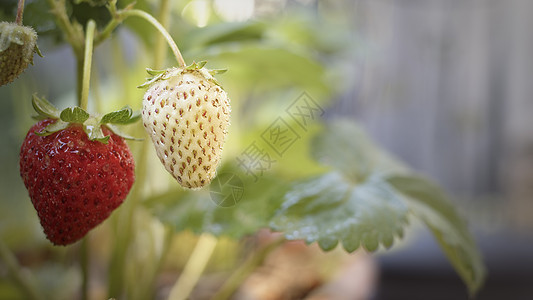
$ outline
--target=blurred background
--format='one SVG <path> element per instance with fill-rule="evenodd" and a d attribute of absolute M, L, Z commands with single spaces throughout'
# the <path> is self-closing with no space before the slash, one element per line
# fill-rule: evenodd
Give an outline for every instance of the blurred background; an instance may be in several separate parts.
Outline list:
<path fill-rule="evenodd" d="M 324 120 L 347 118 L 356 120 L 378 144 L 417 171 L 427 175 L 445 188 L 474 233 L 488 268 L 488 280 L 476 299 L 530 299 L 533 292 L 533 102 L 533 60 L 530 56 L 533 51 L 533 1 L 523 0 L 403 0 L 181 0 L 172 2 L 171 32 L 188 62 L 207 59 L 211 68 L 229 68 L 229 73 L 218 77 L 233 101 L 232 131 L 226 152 L 235 157 L 273 121 L 286 106 L 303 92 L 308 93 L 325 111 Z M 15 253 L 23 265 L 30 267 L 37 265 L 41 278 L 69 278 L 71 285 L 51 280 L 44 285 L 62 292 L 56 299 L 67 299 L 75 294 L 79 281 L 74 250 L 52 248 L 45 239 L 18 173 L 18 150 L 27 130 L 32 123 L 30 98 L 34 92 L 45 96 L 60 108 L 75 104 L 75 60 L 69 46 L 59 41 L 60 34 L 47 13 L 46 1 L 26 0 L 25 24 L 34 26 L 40 35 L 38 44 L 45 57 L 34 57 L 34 64 L 16 82 L 0 88 L 0 160 L 3 171 L 0 175 L 0 235 Z M 376 280 L 360 283 L 368 287 L 368 293 L 343 299 L 468 299 L 466 290 L 428 231 L 414 223 L 401 243 L 389 251 L 382 251 L 370 258 L 358 253 L 355 260 Z M 127 20 L 112 38 L 96 49 L 91 94 L 92 111 L 108 111 L 126 104 L 139 109 L 143 91 L 133 88 L 144 81 L 144 69 L 151 64 L 150 52 L 154 42 L 154 30 L 141 21 Z M 81 22 L 101 16 L 99 25 L 106 23 L 106 10 L 83 3 L 69 6 L 71 14 Z M 145 194 L 167 189 L 173 184 L 159 168 L 149 169 Z M 211 268 L 219 270 L 230 267 L 237 259 L 234 241 L 227 241 L 227 247 L 217 254 L 223 264 Z M 0 263 L 0 299 L 21 299 L 6 277 L 6 270 Z M 310 163 L 276 170 L 291 178 L 317 173 L 318 168 Z M 167 271 L 179 268 L 192 246 L 175 246 Z M 1 0 L 1 20 L 12 20 L 16 9 L 16 1 Z M 109 242 L 110 226 L 103 224 L 93 238 Z M 137 1 L 137 8 L 155 12 L 157 1 Z M 148 216 L 138 218 L 150 232 L 161 230 Z M 186 233 L 176 239 L 180 245 L 190 244 L 194 237 Z M 95 247 L 96 255 L 109 256 L 104 246 Z M 288 165 L 294 157 L 289 155 L 282 160 Z M 174 275 L 160 277 L 161 285 Z M 142 129 L 135 128 L 131 131 L 142 135 Z M 120 8 L 130 1 L 119 1 Z"/>

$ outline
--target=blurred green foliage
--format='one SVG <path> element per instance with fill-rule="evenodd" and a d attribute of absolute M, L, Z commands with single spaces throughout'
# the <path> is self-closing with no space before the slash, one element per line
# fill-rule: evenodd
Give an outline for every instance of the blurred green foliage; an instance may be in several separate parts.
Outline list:
<path fill-rule="evenodd" d="M 449 259 L 473 292 L 479 287 L 484 277 L 484 270 L 476 247 L 464 224 L 440 190 L 419 177 L 412 177 L 407 168 L 373 144 L 360 128 L 352 122 L 340 121 L 317 118 L 305 128 L 287 114 L 288 108 L 305 92 L 321 110 L 325 110 L 346 84 L 341 67 L 354 48 L 349 38 L 351 28 L 339 28 L 327 21 L 333 17 L 317 14 L 316 7 L 302 5 L 271 15 L 240 22 L 226 22 L 210 8 L 207 27 L 199 27 L 185 9 L 190 0 L 172 4 L 170 31 L 188 62 L 207 60 L 209 69 L 228 68 L 228 73 L 216 76 L 232 100 L 232 123 L 219 174 L 228 173 L 237 175 L 242 181 L 243 189 L 242 197 L 234 207 L 218 207 L 211 197 L 209 188 L 199 191 L 181 190 L 159 163 L 148 140 L 130 143 L 137 160 L 146 160 L 147 170 L 138 170 L 136 188 L 142 191 L 140 199 L 129 199 L 95 235 L 109 249 L 100 251 L 101 261 L 110 263 L 109 277 L 113 278 L 115 265 L 134 272 L 151 267 L 146 276 L 156 276 L 165 252 L 157 248 L 169 245 L 161 236 L 160 223 L 167 224 L 175 232 L 209 233 L 238 239 L 264 228 L 283 231 L 287 239 L 302 239 L 309 243 L 317 242 L 323 250 L 332 250 L 340 242 L 347 251 L 354 251 L 361 245 L 373 252 L 380 246 L 391 247 L 395 238 L 402 237 L 409 215 L 420 217 L 434 233 Z M 34 92 L 45 95 L 59 108 L 75 103 L 75 84 L 71 77 L 74 63 L 62 58 L 47 65 L 47 57 L 64 48 L 63 40 L 48 11 L 46 1 L 27 0 L 25 24 L 34 26 L 39 34 L 39 44 L 46 58 L 36 60 L 35 70 L 30 69 L 14 84 L 1 88 L 0 126 L 8 129 L 1 132 L 0 160 L 4 169 L 0 179 L 0 236 L 15 252 L 54 253 L 51 257 L 40 258 L 36 264 L 28 263 L 34 272 L 41 267 L 55 275 L 39 276 L 41 284 L 53 289 L 64 278 L 69 277 L 63 295 L 50 294 L 53 299 L 68 299 L 79 285 L 79 278 L 71 273 L 79 267 L 68 267 L 74 247 L 64 250 L 50 247 L 44 240 L 37 219 L 18 174 L 18 148 L 31 121 L 29 110 L 30 95 Z M 128 105 L 136 109 L 141 106 L 142 92 L 134 87 L 142 83 L 146 68 L 152 64 L 156 31 L 141 19 L 128 19 L 116 30 L 112 39 L 96 49 L 90 108 L 100 113 Z M 111 18 L 102 1 L 67 1 L 70 19 L 83 25 L 90 19 L 95 19 L 101 30 Z M 280 118 L 299 137 L 283 155 L 272 152 L 263 137 L 267 129 Z M 253 177 L 239 165 L 238 159 L 246 148 L 255 143 L 274 159 L 268 168 Z M 154 293 L 151 278 L 144 280 L 143 289 L 128 277 L 124 288 L 132 300 Z M 137 0 L 134 6 L 158 16 L 157 1 Z M 0 282 L 0 298 L 17 298 L 17 292 L 3 278 Z M 17 1 L 11 0 L 0 4 L 1 17 L 11 18 Z M 137 124 L 127 130 L 133 136 L 145 136 L 142 126 Z M 112 259 L 123 253 L 129 264 L 122 266 Z M 117 7 L 125 7 L 135 1 L 120 0 Z M 132 241 L 121 237 L 129 230 L 133 232 Z M 175 64 L 170 56 L 166 62 L 167 67 Z M 123 228 L 126 219 L 133 228 Z"/>

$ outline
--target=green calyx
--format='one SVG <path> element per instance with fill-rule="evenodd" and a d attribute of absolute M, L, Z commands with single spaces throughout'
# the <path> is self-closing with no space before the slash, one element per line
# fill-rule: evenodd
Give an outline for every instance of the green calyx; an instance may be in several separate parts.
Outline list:
<path fill-rule="evenodd" d="M 218 82 L 213 76 L 217 74 L 225 73 L 228 69 L 208 69 L 203 67 L 207 64 L 207 61 L 202 61 L 200 62 L 194 62 L 190 65 L 183 68 L 172 68 L 164 70 L 155 70 L 148 68 L 146 70 L 150 77 L 147 78 L 145 83 L 144 83 L 137 88 L 143 88 L 147 87 L 160 80 L 165 80 L 177 75 L 197 71 L 202 74 L 205 78 L 215 84 L 221 86 Z"/>
<path fill-rule="evenodd" d="M 24 46 L 30 46 L 29 51 L 30 50 L 42 57 L 42 55 L 39 49 L 36 44 L 37 36 L 36 32 L 31 27 L 19 25 L 15 23 L 13 23 L 2 21 L 4 22 L 0 22 L 0 52 L 4 51 L 9 48 L 13 44 Z"/>
<path fill-rule="evenodd" d="M 107 144 L 109 137 L 104 135 L 101 126 L 104 125 L 117 135 L 125 139 L 132 140 L 140 140 L 123 133 L 119 130 L 117 126 L 131 124 L 139 120 L 141 116 L 138 111 L 133 111 L 128 105 L 120 110 L 97 116 L 92 116 L 82 108 L 78 107 L 68 107 L 61 111 L 44 98 L 40 98 L 33 94 L 32 105 L 37 114 L 34 118 L 38 120 L 49 119 L 58 120 L 54 123 L 50 124 L 41 131 L 36 133 L 37 135 L 46 136 L 65 129 L 72 124 L 80 124 L 88 136 L 89 140 L 94 141 L 95 140 Z"/>

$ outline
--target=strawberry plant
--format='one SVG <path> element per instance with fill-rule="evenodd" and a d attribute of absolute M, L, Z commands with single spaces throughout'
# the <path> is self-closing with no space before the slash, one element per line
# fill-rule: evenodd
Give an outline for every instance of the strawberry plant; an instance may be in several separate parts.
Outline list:
<path fill-rule="evenodd" d="M 331 28 L 318 26 L 306 33 L 315 44 L 305 50 L 302 24 L 249 22 L 234 23 L 214 22 L 205 28 L 201 16 L 208 13 L 205 8 L 196 8 L 197 14 L 189 14 L 193 2 L 174 4 L 170 1 L 52 0 L 27 3 L 25 22 L 34 27 L 45 56 L 38 61 L 47 61 L 58 45 L 68 44 L 76 72 L 71 86 L 66 87 L 60 73 L 32 84 L 32 68 L 16 79 L 38 53 L 34 31 L 1 22 L 0 61 L 6 87 L 23 96 L 14 105 L 18 120 L 26 124 L 20 136 L 19 172 L 27 191 L 15 194 L 35 207 L 26 216 L 30 227 L 39 221 L 44 233 L 14 234 L 26 228 L 7 215 L 0 234 L 0 257 L 18 288 L 11 291 L 18 298 L 92 298 L 105 297 L 121 299 L 186 299 L 202 281 L 202 274 L 211 268 L 225 274 L 208 298 L 229 299 L 244 281 L 278 246 L 293 240 L 317 245 L 324 253 L 339 247 L 347 253 L 391 248 L 400 241 L 415 218 L 427 226 L 472 295 L 482 286 L 486 272 L 478 250 L 466 224 L 442 189 L 392 157 L 371 141 L 354 121 L 322 117 L 335 94 L 341 92 L 340 78 L 328 74 L 328 64 L 336 50 L 330 39 L 321 43 L 317 36 L 327 37 Z M 54 273 L 63 286 L 46 284 L 36 265 L 25 265 L 33 271 L 26 275 L 16 254 L 30 244 L 37 253 L 49 251 L 57 268 Z M 265 228 L 278 237 L 250 251 L 245 242 Z M 61 79 L 62 83 L 50 102 L 32 93 L 47 94 L 46 85 Z M 181 275 L 172 283 L 160 288 L 165 274 L 179 272 L 169 266 L 175 258 Z M 18 1 L 16 26 L 21 26 L 25 1 Z M 236 254 L 207 262 L 229 248 Z M 205 68 L 205 62 L 230 71 L 214 79 L 222 70 Z M 17 3 L 2 6 L 2 16 L 8 16 Z M 126 50 L 120 38 L 135 36 Z M 3 201 L 16 211 L 24 204 Z M 133 61 L 123 57 L 133 48 L 136 52 Z M 24 38 L 13 37 L 13 31 L 26 32 Z M 241 254 L 249 255 L 243 262 L 236 262 Z M 315 56 L 317 50 L 323 54 L 322 61 Z M 39 121 L 31 126 L 31 115 Z M 29 113 L 30 103 L 37 115 Z M 166 56 L 169 47 L 174 57 Z"/>

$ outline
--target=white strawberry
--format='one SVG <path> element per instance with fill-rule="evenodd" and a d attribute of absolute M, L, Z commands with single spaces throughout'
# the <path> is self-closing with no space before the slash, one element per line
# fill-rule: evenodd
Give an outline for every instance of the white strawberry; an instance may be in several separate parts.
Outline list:
<path fill-rule="evenodd" d="M 212 75 L 219 71 L 202 68 L 206 63 L 194 63 L 186 68 L 171 68 L 164 71 L 147 71 L 154 77 L 142 86 L 150 86 L 144 95 L 143 102 L 142 119 L 146 130 L 153 142 L 158 156 L 168 172 L 184 187 L 192 189 L 200 188 L 208 184 L 216 174 L 216 168 L 220 161 L 222 150 L 230 120 L 230 104 L 227 94 L 218 84 Z"/>

